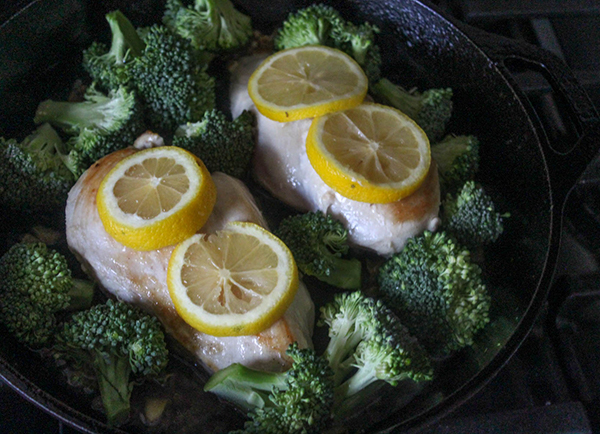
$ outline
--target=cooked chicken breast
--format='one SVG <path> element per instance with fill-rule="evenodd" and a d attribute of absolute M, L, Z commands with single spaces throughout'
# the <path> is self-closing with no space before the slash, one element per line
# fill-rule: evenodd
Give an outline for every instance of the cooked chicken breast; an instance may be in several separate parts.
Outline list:
<path fill-rule="evenodd" d="M 408 239 L 426 230 L 435 230 L 440 222 L 438 217 L 440 198 L 437 168 L 433 163 L 428 176 L 419 189 L 410 196 L 398 202 L 387 204 L 372 204 L 354 201 L 340 195 L 325 184 L 309 162 L 305 148 L 305 142 L 312 119 L 282 123 L 270 120 L 258 112 L 247 92 L 247 84 L 251 74 L 266 56 L 256 55 L 243 58 L 232 67 L 232 78 L 230 92 L 231 113 L 235 119 L 243 110 L 251 110 L 257 117 L 258 137 L 254 160 L 254 172 L 258 181 L 276 197 L 300 211 L 321 211 L 329 214 L 343 222 L 349 232 L 349 240 L 352 244 L 366 248 L 382 255 L 389 255 L 400 250 Z"/>
<path fill-rule="evenodd" d="M 260 369 L 284 369 L 290 362 L 285 354 L 286 349 L 295 340 L 303 347 L 310 347 L 314 317 L 314 305 L 305 287 L 301 285 L 292 304 L 283 317 L 268 329 L 255 336 L 227 337 L 215 337 L 197 331 L 182 320 L 171 301 L 166 282 L 168 262 L 174 247 L 167 247 L 153 251 L 138 251 L 125 247 L 116 241 L 105 231 L 97 211 L 96 194 L 102 179 L 115 164 L 137 150 L 132 148 L 116 152 L 100 160 L 84 173 L 69 193 L 66 210 L 66 234 L 69 247 L 79 258 L 85 271 L 99 282 L 101 286 L 119 299 L 137 306 L 157 316 L 165 327 L 166 331 L 197 357 L 208 369 L 216 371 L 236 362 Z M 248 221 L 267 226 L 250 193 L 241 181 L 221 173 L 214 173 L 213 178 L 217 191 L 217 200 L 213 212 L 201 232 L 210 233 L 221 229 L 230 221 Z"/>

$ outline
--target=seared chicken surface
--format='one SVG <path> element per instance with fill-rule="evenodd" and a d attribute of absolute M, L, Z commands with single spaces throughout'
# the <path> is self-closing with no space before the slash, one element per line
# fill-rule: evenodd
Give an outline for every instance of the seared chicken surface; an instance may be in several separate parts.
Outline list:
<path fill-rule="evenodd" d="M 232 78 L 230 92 L 231 111 L 234 118 L 240 115 L 243 110 L 251 110 L 257 117 L 258 140 L 254 158 L 254 173 L 258 181 L 277 198 L 300 211 L 322 211 L 340 220 L 349 231 L 349 240 L 352 244 L 372 250 L 381 255 L 389 255 L 402 249 L 407 239 L 427 230 L 435 230 L 440 222 L 438 216 L 440 197 L 437 168 L 433 162 L 427 178 L 415 193 L 397 202 L 386 204 L 372 204 L 350 200 L 337 193 L 323 182 L 310 163 L 306 153 L 305 142 L 312 119 L 282 123 L 271 120 L 259 113 L 249 96 L 247 86 L 250 75 L 264 59 L 264 54 L 242 58 L 232 69 Z"/>
<path fill-rule="evenodd" d="M 199 359 L 208 369 L 216 371 L 236 362 L 259 369 L 276 370 L 290 366 L 285 351 L 292 342 L 297 341 L 301 347 L 310 347 L 314 318 L 314 305 L 305 287 L 301 284 L 294 301 L 283 317 L 270 327 L 257 335 L 236 337 L 215 337 L 199 332 L 184 322 L 177 313 L 171 300 L 167 286 L 167 272 L 168 262 L 174 246 L 165 247 L 154 251 L 138 251 L 125 247 L 113 239 L 105 230 L 97 212 L 96 194 L 101 181 L 114 165 L 137 150 L 130 148 L 111 154 L 100 160 L 84 173 L 70 192 L 66 209 L 66 233 L 68 245 L 80 260 L 85 271 L 98 281 L 101 286 L 119 299 L 137 306 L 157 316 L 170 334 Z M 229 221 L 246 221 L 267 226 L 250 193 L 241 181 L 221 173 L 214 173 L 213 178 L 217 191 L 217 201 L 211 216 L 200 232 L 210 233 L 222 229 Z"/>

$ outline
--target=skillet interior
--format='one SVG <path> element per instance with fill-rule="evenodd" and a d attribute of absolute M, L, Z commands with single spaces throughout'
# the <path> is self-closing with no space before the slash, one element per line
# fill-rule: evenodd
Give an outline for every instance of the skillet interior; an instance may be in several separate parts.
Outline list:
<path fill-rule="evenodd" d="M 482 162 L 479 180 L 485 184 L 501 209 L 510 211 L 504 236 L 482 254 L 485 278 L 494 294 L 493 322 L 474 347 L 464 351 L 442 364 L 436 380 L 406 406 L 405 395 L 382 393 L 366 416 L 362 414 L 351 426 L 383 428 L 398 423 L 407 426 L 427 421 L 471 394 L 506 361 L 526 331 L 546 290 L 540 283 L 553 265 L 546 263 L 554 239 L 552 199 L 544 157 L 534 125 L 520 99 L 520 95 L 494 64 L 463 34 L 442 17 L 417 1 L 354 0 L 329 2 L 349 18 L 358 21 L 370 20 L 381 28 L 380 43 L 386 77 L 421 88 L 442 86 L 454 89 L 455 112 L 450 130 L 456 133 L 476 134 L 482 143 Z M 79 0 L 69 0 L 64 2 L 36 1 L 0 28 L 1 59 L 0 66 L 0 135 L 22 137 L 21 132 L 34 126 L 29 122 L 39 101 L 48 97 L 64 98 L 75 77 L 83 76 L 79 66 L 81 50 L 96 38 L 108 38 L 103 13 L 119 7 L 139 26 L 153 22 L 162 2 L 147 0 L 132 2 L 106 1 L 101 4 Z M 91 408 L 93 403 L 63 385 L 54 372 L 9 338 L 0 340 L 0 374 L 30 399 L 83 430 L 96 431 L 110 430 L 102 424 L 103 416 Z M 308 4 L 303 2 L 241 0 L 235 3 L 254 18 L 255 26 L 268 32 L 293 9 Z M 199 395 L 197 404 L 214 408 L 202 415 L 191 412 L 188 416 L 199 417 L 197 425 L 215 432 L 223 428 L 217 421 L 223 417 L 235 425 L 241 417 L 232 417 L 227 408 Z M 38 220 L 23 215 L 3 212 L 1 219 L 2 251 L 14 242 L 14 230 L 24 228 Z M 526 323 L 510 341 L 513 345 L 503 346 L 522 320 Z M 205 374 L 191 374 L 191 380 L 200 384 Z M 127 431 L 138 432 L 141 426 L 133 424 Z M 56 226 L 55 215 L 48 218 Z"/>

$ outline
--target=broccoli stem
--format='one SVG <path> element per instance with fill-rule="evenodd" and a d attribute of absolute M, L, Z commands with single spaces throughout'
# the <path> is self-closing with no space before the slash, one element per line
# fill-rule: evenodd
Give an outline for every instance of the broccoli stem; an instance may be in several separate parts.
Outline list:
<path fill-rule="evenodd" d="M 378 380 L 376 366 L 372 364 L 360 365 L 353 375 L 337 387 L 335 391 L 336 402 L 341 403 L 346 399 L 360 392 L 368 386 Z M 398 381 L 409 377 L 404 375 L 404 378 L 397 379 Z"/>
<path fill-rule="evenodd" d="M 344 289 L 355 290 L 361 288 L 361 263 L 357 258 L 347 259 L 336 257 L 332 259 L 333 265 L 332 270 L 334 271 L 328 275 L 323 275 L 319 276 L 320 280 L 331 285 Z"/>
<path fill-rule="evenodd" d="M 256 408 L 263 408 L 268 405 L 269 400 L 268 397 L 273 388 L 283 389 L 286 385 L 286 378 L 284 373 L 277 373 L 260 371 L 235 363 L 226 368 L 219 371 L 213 375 L 205 385 L 204 390 L 212 392 L 225 399 L 237 405 L 247 411 Z"/>
<path fill-rule="evenodd" d="M 334 391 L 334 408 L 333 412 L 337 420 L 347 417 L 353 411 L 363 405 L 366 405 L 373 393 L 380 389 L 376 385 L 381 386 L 384 382 L 379 379 L 377 375 L 377 367 L 373 364 L 368 364 L 359 366 L 353 365 L 356 369 L 351 377 L 347 378 L 344 382 L 336 387 Z M 401 377 L 394 380 L 400 381 L 409 378 L 406 374 Z"/>
<path fill-rule="evenodd" d="M 112 105 L 116 101 L 110 98 L 106 98 L 103 102 L 96 101 L 72 102 L 48 100 L 41 102 L 36 112 L 34 120 L 35 123 L 48 122 L 62 128 L 79 130 L 86 128 L 94 127 L 98 125 L 103 125 L 109 111 L 113 111 Z"/>
<path fill-rule="evenodd" d="M 109 355 L 105 353 L 97 352 L 94 359 L 94 367 L 97 373 L 99 388 L 104 408 L 107 414 L 107 418 L 110 424 L 115 425 L 120 425 L 128 418 L 130 410 L 130 399 L 132 388 L 129 379 L 131 372 L 131 367 L 127 357 L 120 357 L 116 355 Z"/>
<path fill-rule="evenodd" d="M 340 403 L 346 398 L 351 396 L 357 393 L 370 384 L 377 380 L 374 371 L 371 369 L 362 368 L 355 371 L 357 372 L 337 387 L 336 388 L 334 394 L 335 398 L 335 402 Z"/>
<path fill-rule="evenodd" d="M 335 336 L 331 336 L 330 340 L 326 349 L 325 354 L 334 373 L 334 385 L 339 385 L 345 380 L 352 367 L 354 351 L 363 338 L 362 334 L 355 331 L 355 323 L 351 321 L 345 321 L 344 325 L 336 328 L 337 332 Z"/>
<path fill-rule="evenodd" d="M 145 48 L 145 44 L 138 34 L 134 26 L 120 10 L 107 13 L 106 18 L 110 26 L 112 37 L 111 47 L 108 55 L 115 58 L 117 63 L 123 63 L 127 56 L 137 57 L 141 55 Z"/>
<path fill-rule="evenodd" d="M 421 106 L 421 98 L 417 96 L 413 96 L 409 92 L 405 91 L 399 86 L 396 85 L 386 78 L 383 78 L 372 86 L 375 94 L 387 103 L 397 108 L 412 119 L 417 119 Z"/>
<path fill-rule="evenodd" d="M 383 385 L 387 383 L 383 381 L 374 381 L 366 384 L 364 389 L 355 391 L 352 395 L 346 387 L 338 386 L 334 391 L 334 406 L 332 412 L 335 420 L 342 421 L 355 414 L 357 410 L 366 406 L 371 402 L 379 392 Z"/>
<path fill-rule="evenodd" d="M 70 297 L 70 303 L 67 309 L 75 311 L 76 310 L 86 309 L 91 306 L 94 294 L 94 284 L 87 280 L 77 279 L 73 278 L 73 288 L 67 293 Z"/>

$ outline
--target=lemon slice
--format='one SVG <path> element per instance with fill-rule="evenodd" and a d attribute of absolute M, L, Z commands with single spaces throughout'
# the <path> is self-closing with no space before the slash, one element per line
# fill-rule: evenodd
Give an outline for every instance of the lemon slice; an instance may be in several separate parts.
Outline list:
<path fill-rule="evenodd" d="M 123 159 L 102 180 L 97 195 L 98 212 L 106 231 L 115 239 L 125 246 L 138 250 L 152 250 L 179 243 L 194 234 L 204 225 L 212 210 L 216 200 L 216 188 L 208 171 L 200 159 L 189 152 L 175 146 L 163 146 L 148 149 L 135 153 Z"/>
<path fill-rule="evenodd" d="M 388 203 L 400 200 L 414 192 L 424 180 L 428 172 L 431 160 L 429 142 L 427 136 L 417 124 L 401 112 L 393 108 L 377 104 L 365 103 L 355 108 L 329 114 L 313 119 L 307 138 L 306 147 L 308 158 L 315 170 L 327 185 L 340 194 L 352 200 L 371 203 Z"/>
<path fill-rule="evenodd" d="M 274 121 L 285 122 L 308 118 L 356 106 L 362 102 L 368 90 L 368 79 L 356 61 L 342 51 L 324 46 L 305 46 L 280 51 L 267 58 L 254 72 L 249 79 L 248 90 L 250 96 L 260 113 Z"/>
<path fill-rule="evenodd" d="M 178 313 L 188 324 L 200 331 L 215 336 L 234 336 L 255 334 L 267 328 L 282 316 L 293 300 L 299 284 L 297 268 L 291 253 L 282 241 L 266 230 L 253 223 L 232 222 L 223 230 L 209 235 L 197 234 L 179 244 L 173 252 L 169 262 L 167 281 L 171 297 Z"/>

